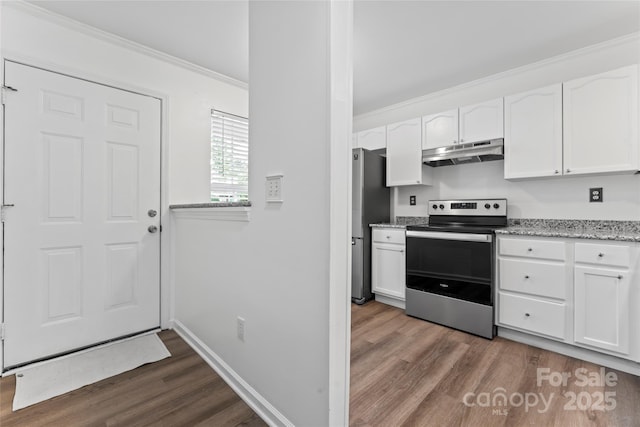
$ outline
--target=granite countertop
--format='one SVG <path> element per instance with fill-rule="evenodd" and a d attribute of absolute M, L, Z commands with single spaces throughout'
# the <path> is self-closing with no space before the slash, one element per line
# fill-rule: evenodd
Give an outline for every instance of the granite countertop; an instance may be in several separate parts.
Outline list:
<path fill-rule="evenodd" d="M 213 202 L 203 203 L 181 204 L 174 204 L 169 206 L 170 209 L 181 209 L 204 208 L 214 208 L 237 207 L 251 207 L 251 202 L 247 201 L 243 201 L 239 202 Z"/>
<path fill-rule="evenodd" d="M 407 225 L 423 224 L 428 222 L 428 217 L 399 216 L 396 216 L 395 221 L 387 223 L 381 223 L 369 224 L 370 227 L 375 228 L 394 228 L 405 229 Z"/>
<path fill-rule="evenodd" d="M 392 223 L 377 223 L 368 225 L 372 228 L 393 228 L 404 229 L 406 228 L 406 224 Z"/>
<path fill-rule="evenodd" d="M 572 238 L 606 240 L 640 242 L 640 221 L 585 220 L 528 219 L 510 219 L 508 227 L 496 230 L 496 234 L 508 235 Z"/>

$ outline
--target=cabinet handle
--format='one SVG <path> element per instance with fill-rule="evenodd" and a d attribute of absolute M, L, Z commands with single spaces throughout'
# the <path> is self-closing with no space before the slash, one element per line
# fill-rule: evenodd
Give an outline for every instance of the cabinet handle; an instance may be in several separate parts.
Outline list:
<path fill-rule="evenodd" d="M 461 143 L 464 142 L 464 139 L 461 138 L 460 141 Z"/>
<path fill-rule="evenodd" d="M 400 253 L 404 253 L 404 250 L 400 250 Z"/>
<path fill-rule="evenodd" d="M 534 250 L 532 248 L 528 248 L 527 251 L 527 252 L 531 252 Z"/>
<path fill-rule="evenodd" d="M 388 235 L 386 237 L 387 239 L 391 239 L 389 238 L 392 236 Z"/>
<path fill-rule="evenodd" d="M 605 254 L 603 253 L 599 253 L 598 256 L 600 258 L 604 257 Z"/>
<path fill-rule="evenodd" d="M 623 276 L 622 275 L 618 275 L 617 278 L 618 280 L 622 280 L 623 278 Z"/>
<path fill-rule="evenodd" d="M 529 279 L 531 277 L 529 275 L 525 275 L 524 277 L 525 279 Z"/>
<path fill-rule="evenodd" d="M 569 173 L 572 171 L 570 169 L 566 169 L 566 172 Z"/>
<path fill-rule="evenodd" d="M 555 170 L 554 172 L 555 174 L 559 174 L 559 170 Z"/>
<path fill-rule="evenodd" d="M 457 140 L 453 140 L 453 144 L 456 144 L 457 142 Z"/>
<path fill-rule="evenodd" d="M 525 313 L 525 317 L 530 317 L 530 313 Z"/>

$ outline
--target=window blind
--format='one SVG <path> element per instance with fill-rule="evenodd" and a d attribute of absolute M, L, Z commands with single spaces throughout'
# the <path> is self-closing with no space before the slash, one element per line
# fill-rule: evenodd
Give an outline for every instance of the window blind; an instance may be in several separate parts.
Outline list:
<path fill-rule="evenodd" d="M 211 123 L 211 200 L 223 202 L 248 200 L 248 119 L 242 117 L 212 109 Z"/>

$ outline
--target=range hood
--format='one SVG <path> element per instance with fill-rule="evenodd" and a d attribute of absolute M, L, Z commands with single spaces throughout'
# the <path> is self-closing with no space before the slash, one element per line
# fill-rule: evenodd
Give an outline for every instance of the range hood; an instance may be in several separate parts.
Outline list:
<path fill-rule="evenodd" d="M 493 140 L 471 143 L 460 144 L 432 149 L 424 150 L 422 159 L 423 163 L 433 167 L 480 162 L 504 159 L 503 142 L 502 138 Z"/>

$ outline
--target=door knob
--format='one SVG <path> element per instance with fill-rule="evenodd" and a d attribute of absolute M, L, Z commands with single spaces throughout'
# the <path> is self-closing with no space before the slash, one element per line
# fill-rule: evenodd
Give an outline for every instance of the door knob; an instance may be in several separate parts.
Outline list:
<path fill-rule="evenodd" d="M 158 231 L 158 227 L 154 225 L 150 225 L 148 228 L 148 231 L 151 233 L 156 233 Z"/>
<path fill-rule="evenodd" d="M 151 217 L 155 217 L 157 215 L 157 211 L 153 209 L 149 209 L 151 210 L 148 210 L 148 216 Z"/>

